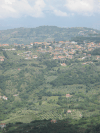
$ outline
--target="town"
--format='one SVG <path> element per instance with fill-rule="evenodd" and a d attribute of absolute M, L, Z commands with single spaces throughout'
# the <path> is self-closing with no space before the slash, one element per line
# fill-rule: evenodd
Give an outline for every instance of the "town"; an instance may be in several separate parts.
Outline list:
<path fill-rule="evenodd" d="M 23 49 L 24 51 L 25 49 L 25 52 L 19 53 L 17 53 L 17 56 L 21 56 L 28 60 L 33 59 L 34 59 L 38 58 L 38 54 L 41 53 L 49 53 L 51 57 L 51 59 L 56 60 L 61 60 L 72 59 L 76 58 L 80 61 L 84 60 L 84 59 L 92 57 L 91 52 L 92 51 L 97 48 L 100 48 L 100 43 L 96 43 L 92 42 L 88 43 L 84 42 L 84 44 L 78 45 L 77 42 L 71 41 L 61 41 L 57 42 L 53 41 L 55 42 L 51 41 L 53 42 L 34 42 L 29 44 L 31 45 L 17 44 L 12 45 L 6 44 L 1 44 L 0 47 L 2 47 L 4 48 L 1 50 L 6 51 L 15 51 L 19 48 L 18 47 Z M 0 61 L 4 61 L 5 56 L 0 56 Z M 99 60 L 100 58 L 100 56 L 95 56 L 94 59 Z M 32 47 L 35 51 L 36 49 L 36 54 L 32 53 Z M 93 63 L 91 62 L 83 62 L 86 63 Z M 4 49 L 5 46 L 6 47 L 9 47 L 7 48 Z M 66 64 L 61 64 L 64 65 Z"/>

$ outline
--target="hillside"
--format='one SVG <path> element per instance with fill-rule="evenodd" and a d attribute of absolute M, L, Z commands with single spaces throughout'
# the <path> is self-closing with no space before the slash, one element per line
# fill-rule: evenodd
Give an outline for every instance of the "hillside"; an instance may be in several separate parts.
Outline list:
<path fill-rule="evenodd" d="M 70 28 L 61 28 L 54 26 L 39 26 L 41 27 L 31 28 L 19 28 L 6 30 L 0 31 L 0 43 L 3 44 L 7 43 L 10 44 L 15 44 L 13 43 L 22 44 L 29 44 L 33 42 L 37 42 L 50 41 L 54 40 L 57 41 L 70 40 L 71 38 L 79 36 L 80 37 L 88 37 L 92 35 L 92 36 L 97 35 L 100 33 L 100 31 L 94 29 L 82 27 Z"/>
<path fill-rule="evenodd" d="M 20 122 L 25 122 L 27 123 L 33 120 L 54 119 L 59 119 L 61 120 L 65 118 L 70 118 L 79 119 L 84 116 L 84 117 L 88 117 L 100 114 L 99 113 L 100 95 L 100 55 L 91 54 L 98 50 L 99 52 L 99 44 L 95 44 L 91 43 L 91 47 L 98 48 L 91 51 L 86 51 L 89 45 L 89 50 L 90 50 L 90 43 L 85 47 L 79 46 L 75 44 L 70 44 L 70 41 L 69 44 L 62 44 L 58 49 L 54 47 L 54 44 L 50 44 L 50 47 L 45 47 L 42 45 L 34 45 L 30 47 L 20 46 L 15 46 L 11 45 L 6 47 L 6 49 L 0 47 L 0 107 L 0 119 L 1 123 Z M 55 60 L 54 55 L 55 53 L 59 54 Z M 77 51 L 82 49 L 84 47 L 84 51 Z M 68 49 L 69 46 L 73 49 Z M 42 51 L 41 48 L 45 48 Z M 71 52 L 74 55 L 70 55 Z"/>
<path fill-rule="evenodd" d="M 100 43 L 96 43 L 92 42 L 88 43 L 84 42 L 84 44 L 78 45 L 74 42 L 66 41 L 61 43 L 57 42 L 49 43 L 48 42 L 46 46 L 45 43 L 39 44 L 27 45 L 14 45 L 4 46 L 0 47 L 0 123 L 4 123 L 8 126 L 6 130 L 14 130 L 11 132 L 15 132 L 15 130 L 23 130 L 25 131 L 28 126 L 30 131 L 30 124 L 27 123 L 36 121 L 36 124 L 43 125 L 40 123 L 44 122 L 44 125 L 47 123 L 48 128 L 51 128 L 50 122 L 50 120 L 56 120 L 58 123 L 62 121 L 70 119 L 70 122 L 68 126 L 68 131 L 70 125 L 75 131 L 74 123 L 78 126 L 82 125 L 82 131 L 86 127 L 91 127 L 92 122 L 94 125 L 94 129 L 96 125 L 100 123 L 99 117 L 100 111 Z M 41 130 L 36 128 L 36 132 L 40 132 L 43 130 L 49 130 L 45 127 Z M 24 123 L 19 126 L 15 123 Z M 34 128 L 29 132 L 33 132 Z M 65 125 L 65 130 L 67 130 Z M 91 132 L 91 128 L 89 129 Z"/>

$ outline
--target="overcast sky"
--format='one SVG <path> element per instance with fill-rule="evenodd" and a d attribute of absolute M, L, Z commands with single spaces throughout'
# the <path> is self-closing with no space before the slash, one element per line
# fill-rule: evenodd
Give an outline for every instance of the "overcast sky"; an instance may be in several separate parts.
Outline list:
<path fill-rule="evenodd" d="M 5 29 L 15 28 L 20 27 L 36 27 L 44 25 L 52 25 L 62 27 L 88 27 L 100 29 L 100 0 L 0 0 L 0 30 Z"/>

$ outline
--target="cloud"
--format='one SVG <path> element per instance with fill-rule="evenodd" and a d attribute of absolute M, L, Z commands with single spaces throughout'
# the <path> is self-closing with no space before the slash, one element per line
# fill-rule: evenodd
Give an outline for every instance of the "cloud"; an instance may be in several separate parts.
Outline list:
<path fill-rule="evenodd" d="M 56 16 L 64 16 L 62 17 L 67 16 L 68 16 L 67 13 L 60 10 L 54 9 L 54 11 L 53 11 Z"/>
<path fill-rule="evenodd" d="M 0 0 L 0 18 L 15 17 L 15 18 L 23 16 L 27 16 L 38 17 L 43 17 L 44 15 L 42 11 L 44 8 L 46 4 L 45 4 L 44 0 Z"/>
<path fill-rule="evenodd" d="M 51 11 L 51 13 L 52 13 L 57 16 L 65 17 L 69 15 L 65 12 L 63 11 L 60 11 L 62 10 L 55 8 L 57 7 L 50 6 L 49 7 Z"/>
<path fill-rule="evenodd" d="M 72 15 L 70 14 L 74 14 L 89 15 L 93 15 L 95 13 L 100 13 L 100 0 L 62 0 L 64 1 L 60 0 L 0 0 L 0 18 L 8 18 L 10 17 L 15 18 L 29 16 L 37 18 L 40 17 L 44 17 L 45 15 L 45 10 L 50 10 L 52 15 L 52 12 L 54 15 L 59 16 L 66 17 Z M 50 14 L 49 12 L 48 16 Z"/>
<path fill-rule="evenodd" d="M 70 11 L 75 13 L 75 12 L 79 14 L 83 14 L 86 15 L 91 14 L 91 15 L 96 12 L 100 12 L 99 11 L 100 6 L 98 6 L 99 2 L 98 0 L 97 1 L 95 0 L 66 0 L 66 2 L 65 7 Z"/>

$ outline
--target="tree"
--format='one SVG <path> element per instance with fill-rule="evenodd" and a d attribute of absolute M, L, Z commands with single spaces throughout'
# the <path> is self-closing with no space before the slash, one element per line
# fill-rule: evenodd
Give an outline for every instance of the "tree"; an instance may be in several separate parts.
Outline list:
<path fill-rule="evenodd" d="M 26 51 L 28 51 L 28 47 L 26 45 L 25 50 Z"/>
<path fill-rule="evenodd" d="M 42 101 L 39 101 L 39 105 L 42 105 Z"/>
<path fill-rule="evenodd" d="M 5 58 L 9 59 L 8 55 L 7 55 L 6 51 L 3 51 L 3 56 L 4 54 Z"/>

